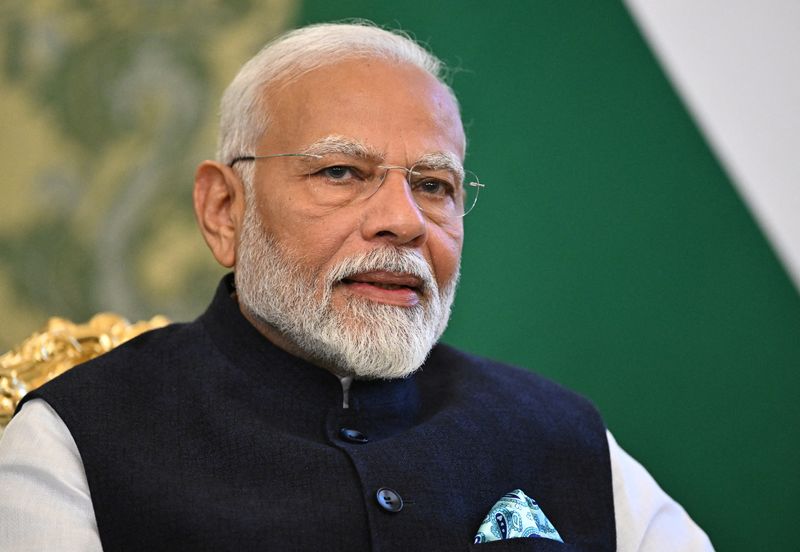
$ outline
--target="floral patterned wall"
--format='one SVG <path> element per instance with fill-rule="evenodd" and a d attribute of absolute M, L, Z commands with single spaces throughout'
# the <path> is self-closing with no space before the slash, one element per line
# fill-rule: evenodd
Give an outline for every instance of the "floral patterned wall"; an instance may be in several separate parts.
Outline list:
<path fill-rule="evenodd" d="M 298 9 L 294 0 L 137 0 L 4 0 L 0 6 L 0 243 L 0 351 L 6 350 L 42 325 L 50 315 L 61 315 L 81 322 L 97 311 L 114 310 L 134 321 L 160 312 L 176 319 L 192 318 L 203 308 L 223 270 L 214 261 L 197 231 L 191 206 L 193 169 L 200 160 L 214 156 L 217 107 L 222 90 L 238 69 L 264 42 L 291 25 Z"/>

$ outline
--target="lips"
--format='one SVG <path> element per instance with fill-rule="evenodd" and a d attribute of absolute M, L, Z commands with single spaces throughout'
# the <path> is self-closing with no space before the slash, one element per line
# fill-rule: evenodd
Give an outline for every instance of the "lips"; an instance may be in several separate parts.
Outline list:
<path fill-rule="evenodd" d="M 424 287 L 423 280 L 410 274 L 384 271 L 374 271 L 354 274 L 340 280 L 347 290 L 377 302 L 401 306 L 412 306 L 418 303 Z"/>
<path fill-rule="evenodd" d="M 419 278 L 409 274 L 384 271 L 373 271 L 351 275 L 341 281 L 345 283 L 355 282 L 371 284 L 381 287 L 387 287 L 394 288 L 403 287 L 421 290 L 423 286 L 423 281 Z"/>

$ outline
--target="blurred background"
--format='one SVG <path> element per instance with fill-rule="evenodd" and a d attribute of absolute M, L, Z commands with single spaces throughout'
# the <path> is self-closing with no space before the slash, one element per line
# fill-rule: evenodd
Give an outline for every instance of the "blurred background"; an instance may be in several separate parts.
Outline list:
<path fill-rule="evenodd" d="M 196 229 L 190 201 L 195 164 L 214 155 L 217 101 L 240 65 L 278 32 L 305 23 L 360 17 L 407 30 L 449 64 L 470 141 L 467 164 L 488 186 L 467 220 L 462 282 L 447 341 L 464 349 L 532 369 L 585 394 L 597 404 L 620 444 L 636 457 L 708 533 L 719 550 L 797 549 L 793 520 L 800 511 L 799 443 L 800 298 L 791 281 L 791 263 L 768 241 L 769 229 L 743 199 L 749 197 L 715 142 L 673 73 L 663 69 L 631 13 L 622 3 L 593 1 L 494 3 L 472 1 L 380 3 L 363 0 L 185 0 L 3 0 L 0 19 L 0 351 L 7 350 L 57 314 L 81 322 L 97 311 L 112 310 L 136 321 L 160 313 L 177 320 L 192 319 L 203 310 L 224 270 L 216 265 Z"/>

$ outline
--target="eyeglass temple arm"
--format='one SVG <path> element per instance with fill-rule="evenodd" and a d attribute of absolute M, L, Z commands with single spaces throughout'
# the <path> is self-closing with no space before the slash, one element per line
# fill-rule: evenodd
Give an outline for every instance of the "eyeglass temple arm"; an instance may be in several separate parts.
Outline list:
<path fill-rule="evenodd" d="M 250 161 L 255 160 L 255 156 L 240 156 L 231 160 L 227 165 L 229 167 L 233 167 L 237 162 L 244 161 Z"/>
<path fill-rule="evenodd" d="M 258 156 L 240 156 L 233 159 L 228 163 L 228 167 L 233 167 L 234 164 L 240 161 L 252 161 L 260 159 L 264 159 L 280 157 L 311 157 L 319 159 L 323 156 L 315 154 L 309 153 L 281 153 L 279 154 L 274 154 Z"/>

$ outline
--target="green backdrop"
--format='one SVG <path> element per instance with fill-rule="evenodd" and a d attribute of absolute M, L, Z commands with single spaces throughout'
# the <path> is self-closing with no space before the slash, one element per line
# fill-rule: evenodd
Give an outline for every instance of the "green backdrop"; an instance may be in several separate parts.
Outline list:
<path fill-rule="evenodd" d="M 3 345 L 10 346 L 54 313 L 80 319 L 100 309 L 117 309 L 134 319 L 160 312 L 184 319 L 200 311 L 222 271 L 212 264 L 193 225 L 189 204 L 193 164 L 213 154 L 214 101 L 239 65 L 268 37 L 287 25 L 359 17 L 408 30 L 454 67 L 453 85 L 460 98 L 470 141 L 467 165 L 488 185 L 475 212 L 467 218 L 462 283 L 447 341 L 474 352 L 531 368 L 587 395 L 599 406 L 615 436 L 693 516 L 720 550 L 797 549 L 792 523 L 800 496 L 797 387 L 800 382 L 800 297 L 620 3 L 591 1 L 479 2 L 270 1 L 144 3 L 133 13 L 124 2 L 52 1 L 46 10 L 11 1 L 3 9 L 0 156 L 8 170 L 0 182 L 6 202 L 0 222 L 0 314 Z"/>

